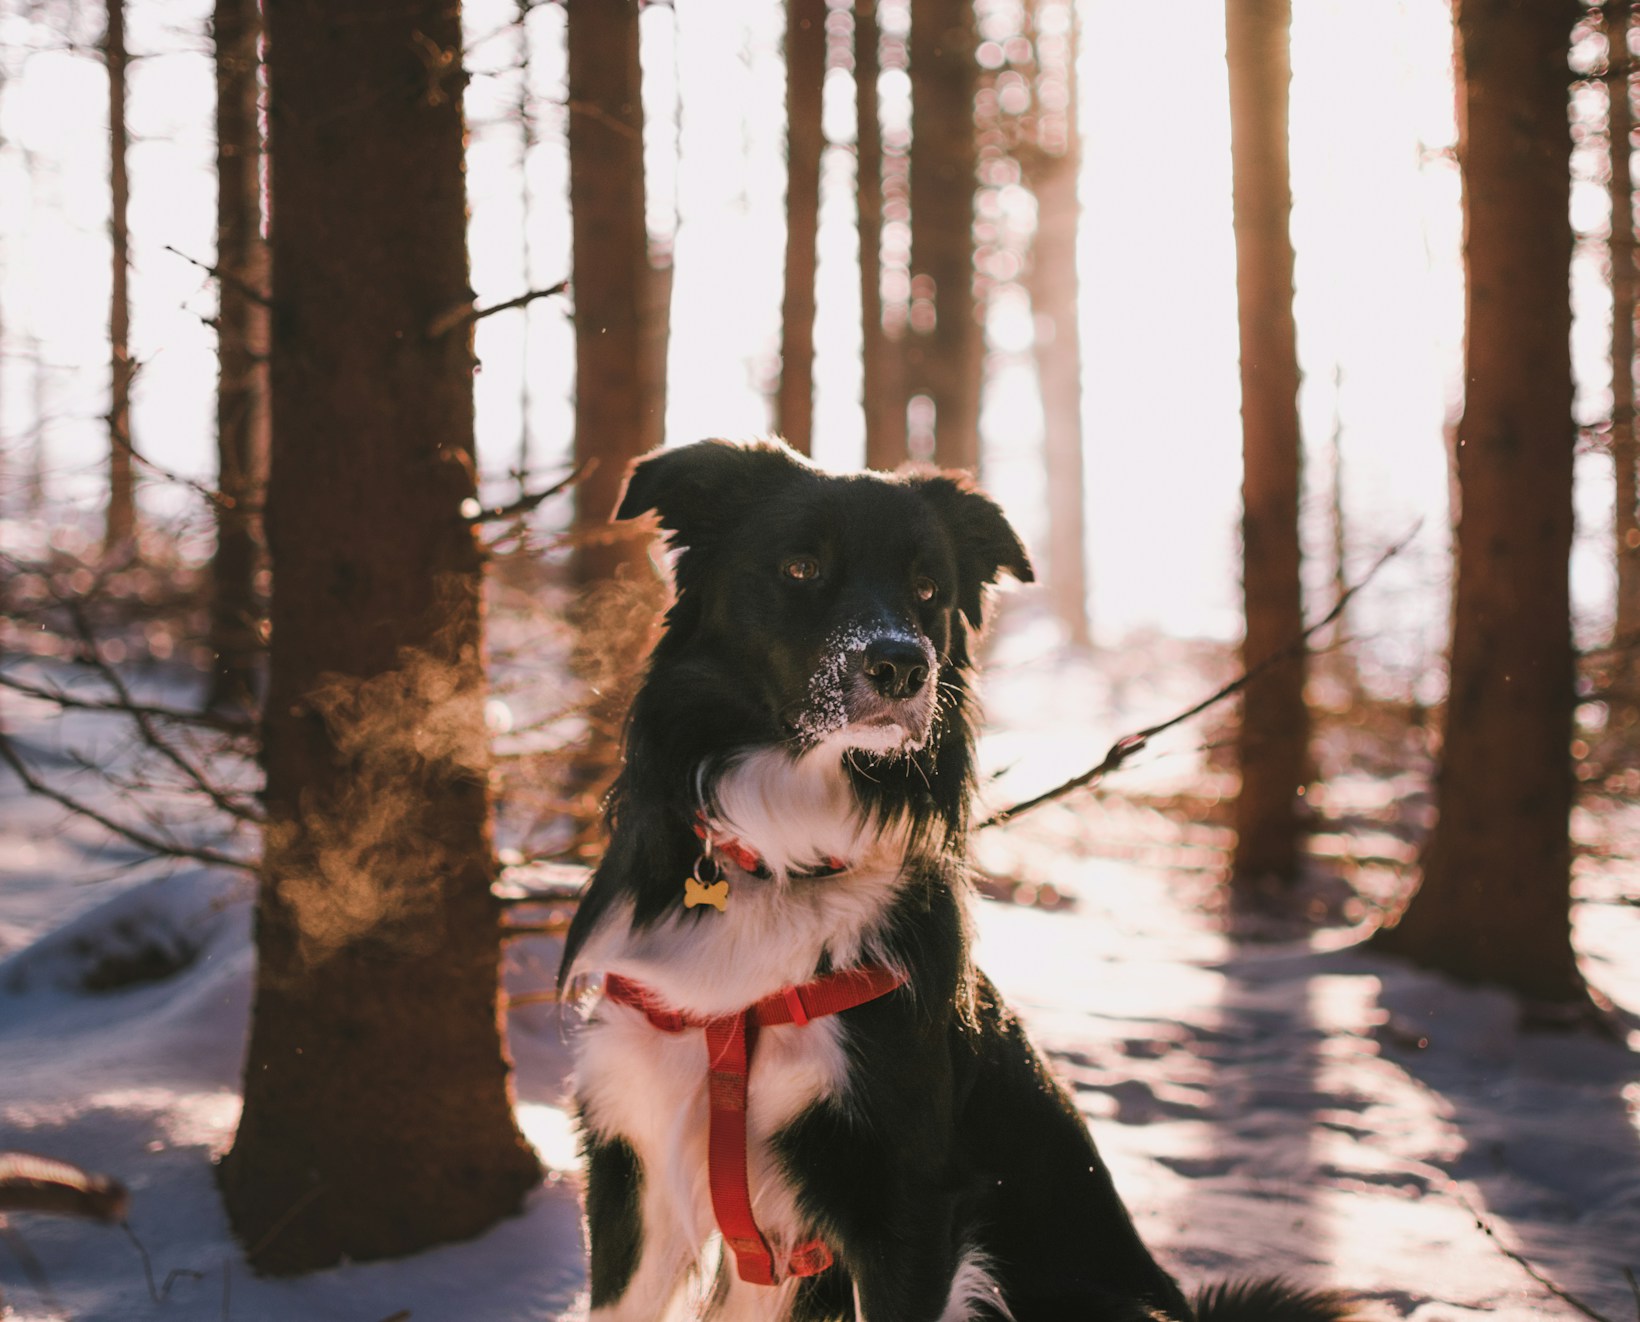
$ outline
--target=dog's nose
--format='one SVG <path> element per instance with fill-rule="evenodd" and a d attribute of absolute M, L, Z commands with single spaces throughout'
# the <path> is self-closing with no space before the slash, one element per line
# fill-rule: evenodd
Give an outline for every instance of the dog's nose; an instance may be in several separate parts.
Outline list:
<path fill-rule="evenodd" d="M 873 640 L 865 648 L 862 666 L 865 675 L 880 695 L 893 699 L 906 699 L 916 694 L 927 681 L 929 674 L 928 658 L 922 648 L 910 639 L 887 637 Z"/>

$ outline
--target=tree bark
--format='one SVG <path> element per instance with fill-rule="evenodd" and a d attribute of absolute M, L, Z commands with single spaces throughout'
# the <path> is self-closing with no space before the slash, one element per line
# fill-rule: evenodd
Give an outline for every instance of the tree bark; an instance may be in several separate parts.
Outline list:
<path fill-rule="evenodd" d="M 462 508 L 475 494 L 470 326 L 430 335 L 433 320 L 471 300 L 466 256 L 460 7 L 445 0 L 391 0 L 362 9 L 315 0 L 271 0 L 267 5 L 273 326 L 270 383 L 274 435 L 266 527 L 274 577 L 268 699 L 262 732 L 268 824 L 257 914 L 258 975 L 239 1130 L 220 1172 L 229 1217 L 257 1271 L 283 1273 L 400 1254 L 474 1235 L 518 1208 L 540 1167 L 516 1127 L 500 1023 L 498 907 L 493 897 L 480 543 Z"/>
<path fill-rule="evenodd" d="M 1629 647 L 1640 632 L 1640 447 L 1637 443 L 1634 376 L 1636 291 L 1635 238 L 1632 162 L 1633 115 L 1630 82 L 1632 64 L 1628 36 L 1632 21 L 1632 7 L 1628 0 L 1611 0 L 1604 9 L 1609 47 L 1608 68 L 1611 214 L 1610 259 L 1613 304 L 1611 449 L 1615 473 L 1615 511 L 1614 532 L 1617 587 L 1614 638 Z M 1624 664 L 1622 687 L 1632 703 L 1640 695 L 1633 692 L 1636 666 Z"/>
<path fill-rule="evenodd" d="M 787 85 L 787 237 L 785 257 L 780 376 L 776 404 L 776 430 L 792 448 L 803 454 L 811 454 L 814 398 L 813 373 L 818 221 L 821 164 L 824 142 L 821 114 L 827 50 L 826 0 L 788 0 L 785 46 Z"/>
<path fill-rule="evenodd" d="M 219 379 L 217 406 L 218 490 L 221 498 L 216 509 L 216 547 L 212 562 L 211 641 L 215 658 L 207 706 L 251 708 L 256 696 L 256 673 L 262 650 L 256 575 L 262 558 L 260 507 L 264 494 L 268 449 L 266 396 L 267 310 L 252 294 L 267 287 L 267 261 L 261 234 L 262 201 L 258 71 L 261 21 L 257 0 L 217 0 L 213 21 L 217 83 L 218 265 L 220 270 L 218 327 Z"/>
<path fill-rule="evenodd" d="M 1245 625 L 1241 662 L 1249 671 L 1291 644 L 1303 630 L 1298 523 L 1301 466 L 1288 150 L 1290 0 L 1226 0 L 1226 40 L 1229 77 L 1243 432 L 1243 574 Z M 1301 655 L 1274 667 L 1248 686 L 1244 696 L 1239 746 L 1241 785 L 1235 812 L 1237 839 L 1230 876 L 1233 893 L 1245 899 L 1294 883 L 1300 870 L 1301 822 L 1297 807 L 1306 782 L 1309 719 L 1304 697 L 1306 659 Z"/>
<path fill-rule="evenodd" d="M 1030 12 L 1037 51 L 1036 140 L 1022 154 L 1026 180 L 1037 200 L 1037 225 L 1026 282 L 1036 322 L 1034 349 L 1044 413 L 1044 460 L 1047 472 L 1048 553 L 1045 579 L 1049 601 L 1072 646 L 1085 648 L 1091 644 L 1087 607 L 1081 361 L 1077 243 L 1080 215 L 1078 188 L 1080 149 L 1075 94 L 1076 23 L 1074 5 L 1065 5 L 1066 35 L 1046 34 L 1041 23 L 1042 0 L 1034 0 Z"/>
<path fill-rule="evenodd" d="M 1570 942 L 1568 821 L 1574 786 L 1570 753 L 1574 684 L 1568 589 L 1574 444 L 1568 281 L 1572 236 L 1568 214 L 1567 50 L 1573 11 L 1534 0 L 1458 0 L 1460 151 L 1466 209 L 1466 401 L 1457 444 L 1461 499 L 1449 694 L 1437 788 L 1439 820 L 1423 856 L 1423 883 L 1396 926 L 1380 934 L 1380 945 L 1462 978 L 1489 981 L 1544 1000 L 1571 1001 L 1584 994 Z"/>
<path fill-rule="evenodd" d="M 891 472 L 906 460 L 904 401 L 891 389 L 895 378 L 889 356 L 898 347 L 891 344 L 885 331 L 882 292 L 882 258 L 884 195 L 884 155 L 878 94 L 881 33 L 877 17 L 877 0 L 855 0 L 853 41 L 857 124 L 856 162 L 862 341 L 862 402 L 865 426 L 865 461 L 869 468 Z"/>
<path fill-rule="evenodd" d="M 601 3 L 568 5 L 569 156 L 572 223 L 574 320 L 577 350 L 575 455 L 578 463 L 593 465 L 576 489 L 575 574 L 583 588 L 611 580 L 621 565 L 640 566 L 646 559 L 646 539 L 609 526 L 630 462 L 645 450 L 654 427 L 655 402 L 645 389 L 645 307 L 650 281 L 645 218 L 638 0 L 605 0 Z"/>
<path fill-rule="evenodd" d="M 933 404 L 934 458 L 942 467 L 978 469 L 980 459 L 978 426 L 984 343 L 974 291 L 973 217 L 978 157 L 974 120 L 977 85 L 976 28 L 973 0 L 911 0 L 910 71 L 913 106 L 913 148 L 910 156 L 912 305 L 906 349 L 907 395 L 925 397 Z"/>
<path fill-rule="evenodd" d="M 111 375 L 109 413 L 109 487 L 105 521 L 104 548 L 111 555 L 133 544 L 136 530 L 135 490 L 130 409 L 131 382 L 134 371 L 129 348 L 128 155 L 128 132 L 126 116 L 126 79 L 128 60 L 125 37 L 124 0 L 107 0 L 104 51 L 109 90 L 111 286 L 109 326 Z"/>

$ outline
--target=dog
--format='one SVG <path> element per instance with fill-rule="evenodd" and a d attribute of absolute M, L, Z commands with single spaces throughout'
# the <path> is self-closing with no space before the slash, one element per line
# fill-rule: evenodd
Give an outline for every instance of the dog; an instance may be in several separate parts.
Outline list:
<path fill-rule="evenodd" d="M 780 444 L 709 441 L 655 452 L 634 465 L 616 519 L 656 514 L 673 550 L 674 597 L 628 719 L 625 762 L 609 798 L 609 848 L 584 893 L 566 941 L 560 982 L 604 979 L 576 1041 L 575 1102 L 583 1152 L 592 1322 L 653 1322 L 682 1317 L 755 1322 L 1348 1322 L 1344 1300 L 1271 1282 L 1212 1288 L 1191 1303 L 1141 1242 L 1081 1116 L 969 953 L 965 840 L 974 777 L 973 651 L 990 587 L 1004 574 L 1030 582 L 1030 559 L 997 505 L 957 474 L 826 474 Z"/>

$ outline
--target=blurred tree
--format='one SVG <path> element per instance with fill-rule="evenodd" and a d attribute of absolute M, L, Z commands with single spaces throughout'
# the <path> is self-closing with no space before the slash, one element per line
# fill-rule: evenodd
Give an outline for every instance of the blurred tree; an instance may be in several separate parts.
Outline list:
<path fill-rule="evenodd" d="M 787 0 L 785 51 L 787 86 L 787 228 L 781 332 L 781 365 L 776 406 L 776 430 L 792 448 L 803 454 L 812 453 L 814 334 L 819 197 L 824 138 L 821 115 L 827 51 L 826 0 Z"/>
<path fill-rule="evenodd" d="M 911 398 L 923 397 L 932 405 L 933 459 L 942 466 L 977 470 L 980 462 L 978 426 L 984 343 L 975 293 L 973 222 L 978 160 L 974 116 L 978 77 L 976 24 L 973 0 L 911 0 L 910 67 L 914 140 L 910 157 L 911 261 L 912 274 L 910 330 L 906 345 L 906 391 Z"/>
<path fill-rule="evenodd" d="M 574 576 L 584 588 L 612 579 L 620 566 L 646 564 L 646 539 L 609 526 L 630 461 L 658 440 L 652 402 L 645 392 L 644 313 L 650 266 L 646 233 L 638 2 L 634 0 L 609 0 L 605 3 L 567 5 L 568 44 L 570 196 L 572 219 L 574 324 L 576 340 L 575 458 L 590 469 L 576 489 Z"/>
<path fill-rule="evenodd" d="M 384 0 L 366 7 L 285 0 L 267 4 L 272 305 L 270 380 L 273 429 L 266 528 L 275 583 L 263 747 L 267 822 L 257 918 L 258 972 L 238 1134 L 219 1171 L 228 1214 L 257 1271 L 290 1274 L 350 1259 L 382 1258 L 473 1235 L 518 1208 L 540 1171 L 512 1116 L 509 1065 L 499 1031 L 499 910 L 492 893 L 488 743 L 484 723 L 483 552 L 468 514 L 475 499 L 471 324 L 466 238 L 461 7 L 446 0 Z"/>
<path fill-rule="evenodd" d="M 129 350 L 128 239 L 128 133 L 126 113 L 126 80 L 128 61 L 125 34 L 124 0 L 107 0 L 103 53 L 107 71 L 109 92 L 111 285 L 110 306 L 110 404 L 107 420 L 109 431 L 109 487 L 105 519 L 104 551 L 111 555 L 134 544 L 136 519 L 130 407 L 131 383 L 135 368 Z"/>
<path fill-rule="evenodd" d="M 571 767 L 565 794 L 583 806 L 580 848 L 597 848 L 600 802 L 619 765 L 621 728 L 660 599 L 659 582 L 648 561 L 648 529 L 610 523 L 631 461 L 663 439 L 665 326 L 671 268 L 658 274 L 651 261 L 646 222 L 639 0 L 567 5 L 570 194 L 576 351 L 575 458 L 586 474 L 576 489 L 572 572 L 580 596 L 570 615 L 579 637 L 573 662 L 589 693 L 587 741 Z"/>
<path fill-rule="evenodd" d="M 1631 83 L 1632 61 L 1628 37 L 1632 24 L 1631 0 L 1609 0 L 1603 8 L 1608 44 L 1607 72 L 1610 157 L 1611 230 L 1610 239 L 1610 276 L 1613 301 L 1611 449 L 1615 473 L 1615 550 L 1617 586 L 1614 637 L 1623 647 L 1632 647 L 1640 633 L 1640 449 L 1637 445 L 1634 378 L 1636 287 L 1634 206 L 1632 175 L 1633 108 Z M 1633 698 L 1635 666 L 1624 666 L 1621 688 Z"/>
<path fill-rule="evenodd" d="M 906 459 L 904 391 L 896 389 L 899 344 L 889 340 L 884 325 L 882 252 L 884 205 L 884 152 L 878 92 L 881 35 L 876 0 L 855 0 L 853 44 L 857 120 L 856 181 L 860 262 L 862 347 L 862 400 L 866 437 L 866 466 L 892 472 Z"/>
<path fill-rule="evenodd" d="M 1226 47 L 1229 81 L 1243 432 L 1243 574 L 1245 621 L 1242 662 L 1249 671 L 1292 646 L 1303 630 L 1298 522 L 1301 465 L 1288 146 L 1290 0 L 1226 0 Z M 1245 691 L 1238 747 L 1241 787 L 1235 809 L 1237 840 L 1231 866 L 1232 895 L 1244 901 L 1274 897 L 1298 879 L 1302 822 L 1297 808 L 1308 778 L 1309 717 L 1304 698 L 1306 659 L 1300 651 L 1257 677 Z"/>
<path fill-rule="evenodd" d="M 518 90 L 514 109 L 519 131 L 519 155 L 517 173 L 519 192 L 522 285 L 526 288 L 535 288 L 534 217 L 534 195 L 530 174 L 533 153 L 538 141 L 532 83 L 532 44 L 529 24 L 536 0 L 516 0 L 515 21 L 518 34 Z M 522 309 L 521 352 L 523 367 L 519 375 L 519 441 L 516 465 L 516 477 L 520 499 L 527 498 L 534 463 L 533 412 L 533 331 L 535 308 L 533 302 Z"/>
<path fill-rule="evenodd" d="M 218 493 L 210 623 L 214 660 L 207 704 L 210 709 L 250 708 L 255 700 L 257 667 L 262 653 L 261 609 L 255 584 L 261 558 L 259 510 L 264 496 L 268 447 L 266 395 L 267 313 L 262 297 L 267 278 L 266 250 L 261 234 L 262 197 L 258 75 L 261 22 L 257 0 L 216 0 L 213 19 L 217 92 L 216 114 L 218 193 L 217 254 L 219 305 L 217 324 L 219 371 L 217 407 Z"/>
<path fill-rule="evenodd" d="M 1573 394 L 1570 352 L 1567 81 L 1572 7 L 1529 0 L 1457 0 L 1460 154 L 1466 215 L 1466 393 L 1456 452 L 1461 501 L 1449 690 L 1437 787 L 1439 819 L 1422 857 L 1423 882 L 1396 924 L 1379 933 L 1378 945 L 1459 977 L 1492 982 L 1544 1001 L 1576 1001 L 1586 995 L 1570 942 L 1569 814 L 1573 793 L 1571 744 L 1574 685 L 1568 578 L 1573 522 Z"/>
<path fill-rule="evenodd" d="M 1030 138 L 1016 148 L 1026 181 L 1037 201 L 1037 222 L 1026 279 L 1035 319 L 1034 349 L 1044 412 L 1044 460 L 1047 472 L 1048 549 L 1045 580 L 1050 604 L 1074 646 L 1089 647 L 1084 502 L 1081 359 L 1077 241 L 1080 217 L 1077 182 L 1080 168 L 1080 144 L 1075 93 L 1076 25 L 1075 5 L 1061 0 L 1031 0 L 1026 14 L 1036 62 Z"/>

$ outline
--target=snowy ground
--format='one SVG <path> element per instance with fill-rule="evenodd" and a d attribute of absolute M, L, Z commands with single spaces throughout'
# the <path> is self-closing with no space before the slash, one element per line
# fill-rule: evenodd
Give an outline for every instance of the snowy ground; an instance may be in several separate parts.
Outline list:
<path fill-rule="evenodd" d="M 1067 911 L 980 903 L 979 958 L 1024 1013 L 1088 1116 L 1144 1235 L 1188 1283 L 1249 1271 L 1347 1287 L 1373 1299 L 1385 1318 L 1576 1317 L 1502 1250 L 1505 1245 L 1612 1322 L 1637 1316 L 1624 1268 L 1640 1269 L 1640 1033 L 1625 1047 L 1583 1036 L 1519 1033 L 1512 1002 L 1355 952 L 1349 929 L 1238 947 L 1217 930 L 1200 836 L 1120 800 L 1083 798 L 981 838 L 982 864 L 1060 888 L 1078 902 Z M 127 854 L 0 774 L 0 1147 L 33 1150 L 117 1175 L 132 1188 L 131 1225 L 151 1257 L 161 1301 L 152 1297 L 138 1250 L 119 1229 L 17 1214 L 0 1252 L 0 1288 L 13 1318 L 380 1322 L 387 1318 L 546 1321 L 574 1316 L 583 1280 L 573 1147 L 561 1105 L 571 1023 L 551 1005 L 518 1006 L 510 1018 L 522 1119 L 551 1173 L 524 1213 L 476 1241 L 393 1263 L 346 1266 L 292 1282 L 250 1277 L 225 1226 L 210 1166 L 232 1135 L 252 975 L 249 887 L 239 875 L 196 868 L 129 867 Z M 1096 761 L 1112 737 L 1184 706 L 1206 683 L 1195 670 L 1047 668 L 1029 659 L 1029 639 L 997 659 L 987 763 L 1006 772 L 987 794 L 998 805 Z M 1585 874 L 1577 930 L 1592 979 L 1625 1010 L 1640 1015 L 1640 910 L 1626 862 Z M 87 718 L 58 722 L 7 694 L 5 728 L 38 752 L 105 733 Z M 1161 789 L 1201 775 L 1198 728 L 1123 773 L 1122 787 Z M 512 952 L 509 985 L 522 993 L 550 982 L 554 951 L 540 941 Z M 82 989 L 149 960 L 182 966 L 171 977 L 96 994 Z"/>

